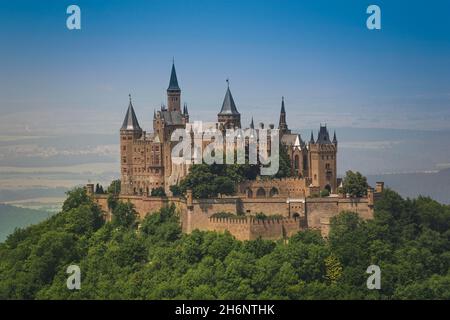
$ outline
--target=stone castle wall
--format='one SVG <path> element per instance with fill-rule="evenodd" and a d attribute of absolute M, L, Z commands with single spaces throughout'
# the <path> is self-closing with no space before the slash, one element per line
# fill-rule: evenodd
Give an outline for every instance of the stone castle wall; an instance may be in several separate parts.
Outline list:
<path fill-rule="evenodd" d="M 330 218 L 343 211 L 350 211 L 358 213 L 364 219 L 369 219 L 373 217 L 373 199 L 367 198 L 352 198 L 334 197 L 295 199 L 280 197 L 258 199 L 237 197 L 228 197 L 209 199 L 194 199 L 190 201 L 180 197 L 158 197 L 121 195 L 119 200 L 133 203 L 141 219 L 167 205 L 174 203 L 180 215 L 180 220 L 183 232 L 189 233 L 196 229 L 201 230 L 223 232 L 227 230 L 239 240 L 251 240 L 259 237 L 272 240 L 287 237 L 307 228 L 319 229 L 323 236 L 328 236 Z M 106 213 L 107 220 L 112 219 L 107 204 L 107 195 L 96 195 L 95 199 Z M 218 212 L 225 212 L 247 216 L 243 219 L 235 219 L 225 218 L 221 219 L 213 218 L 212 215 Z M 260 211 L 268 216 L 277 215 L 276 219 L 258 220 L 251 217 Z"/>

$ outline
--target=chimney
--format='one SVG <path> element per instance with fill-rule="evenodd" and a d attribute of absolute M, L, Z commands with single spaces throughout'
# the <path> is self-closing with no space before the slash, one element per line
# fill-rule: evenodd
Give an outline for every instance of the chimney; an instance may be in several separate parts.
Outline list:
<path fill-rule="evenodd" d="M 376 182 L 376 186 L 375 191 L 377 193 L 382 193 L 384 190 L 384 182 Z"/>

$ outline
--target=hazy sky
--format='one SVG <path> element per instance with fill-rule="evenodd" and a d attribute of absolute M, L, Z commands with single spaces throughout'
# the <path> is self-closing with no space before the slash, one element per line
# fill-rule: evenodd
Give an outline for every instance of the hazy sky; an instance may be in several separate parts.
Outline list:
<path fill-rule="evenodd" d="M 289 126 L 296 128 L 317 128 L 320 122 L 327 122 L 330 127 L 366 127 L 424 129 L 450 129 L 450 2 L 445 0 L 419 1 L 244 1 L 131 1 L 19 1 L 2 1 L 0 5 L 0 108 L 2 115 L 0 134 L 36 134 L 68 130 L 109 132 L 120 125 L 127 106 L 128 93 L 132 94 L 139 121 L 149 128 L 153 110 L 165 101 L 171 62 L 174 56 L 183 100 L 188 103 L 192 119 L 213 120 L 219 111 L 226 88 L 225 78 L 230 78 L 230 87 L 245 124 L 253 114 L 255 121 L 277 122 L 281 97 L 285 95 Z M 366 7 L 371 4 L 379 4 L 382 14 L 382 31 L 371 31 L 366 28 Z M 66 27 L 66 7 L 75 3 L 81 7 L 81 30 L 70 31 Z"/>

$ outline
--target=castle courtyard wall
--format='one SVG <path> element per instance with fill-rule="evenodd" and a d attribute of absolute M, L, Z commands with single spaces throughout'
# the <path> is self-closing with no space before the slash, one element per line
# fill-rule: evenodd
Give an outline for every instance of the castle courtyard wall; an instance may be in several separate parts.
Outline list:
<path fill-rule="evenodd" d="M 251 240 L 259 237 L 272 240 L 289 237 L 301 230 L 308 228 L 320 230 L 323 236 L 327 236 L 329 231 L 330 219 L 343 211 L 350 211 L 358 213 L 364 219 L 369 219 L 373 217 L 373 207 L 369 202 L 368 198 L 345 198 L 337 197 L 293 199 L 279 197 L 256 199 L 252 198 L 228 197 L 209 199 L 194 199 L 190 202 L 183 198 L 175 197 L 157 197 L 121 195 L 119 199 L 125 202 L 131 202 L 142 220 L 146 215 L 157 211 L 163 207 L 173 203 L 179 213 L 182 232 L 189 233 L 196 229 L 206 231 L 212 231 L 223 232 L 227 230 L 239 240 Z M 106 219 L 111 220 L 111 214 L 107 204 L 107 195 L 96 195 L 95 199 L 106 213 Z M 225 212 L 247 216 L 246 219 L 216 219 L 211 216 L 218 212 Z M 268 216 L 277 215 L 276 219 L 259 220 L 249 217 L 261 211 Z"/>

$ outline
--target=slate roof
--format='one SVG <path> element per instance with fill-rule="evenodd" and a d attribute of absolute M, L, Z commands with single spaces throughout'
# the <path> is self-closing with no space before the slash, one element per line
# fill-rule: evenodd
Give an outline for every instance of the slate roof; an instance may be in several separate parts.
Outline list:
<path fill-rule="evenodd" d="M 222 108 L 219 114 L 226 115 L 239 115 L 239 113 L 237 109 L 229 87 L 228 86 L 224 99 L 223 103 Z"/>
<path fill-rule="evenodd" d="M 128 108 L 121 128 L 123 130 L 141 130 L 135 113 L 133 107 L 131 99 L 131 95 Z"/>
<path fill-rule="evenodd" d="M 176 72 L 175 67 L 173 62 L 172 67 L 171 74 L 169 84 L 168 91 L 180 91 L 179 85 L 178 84 Z"/>

